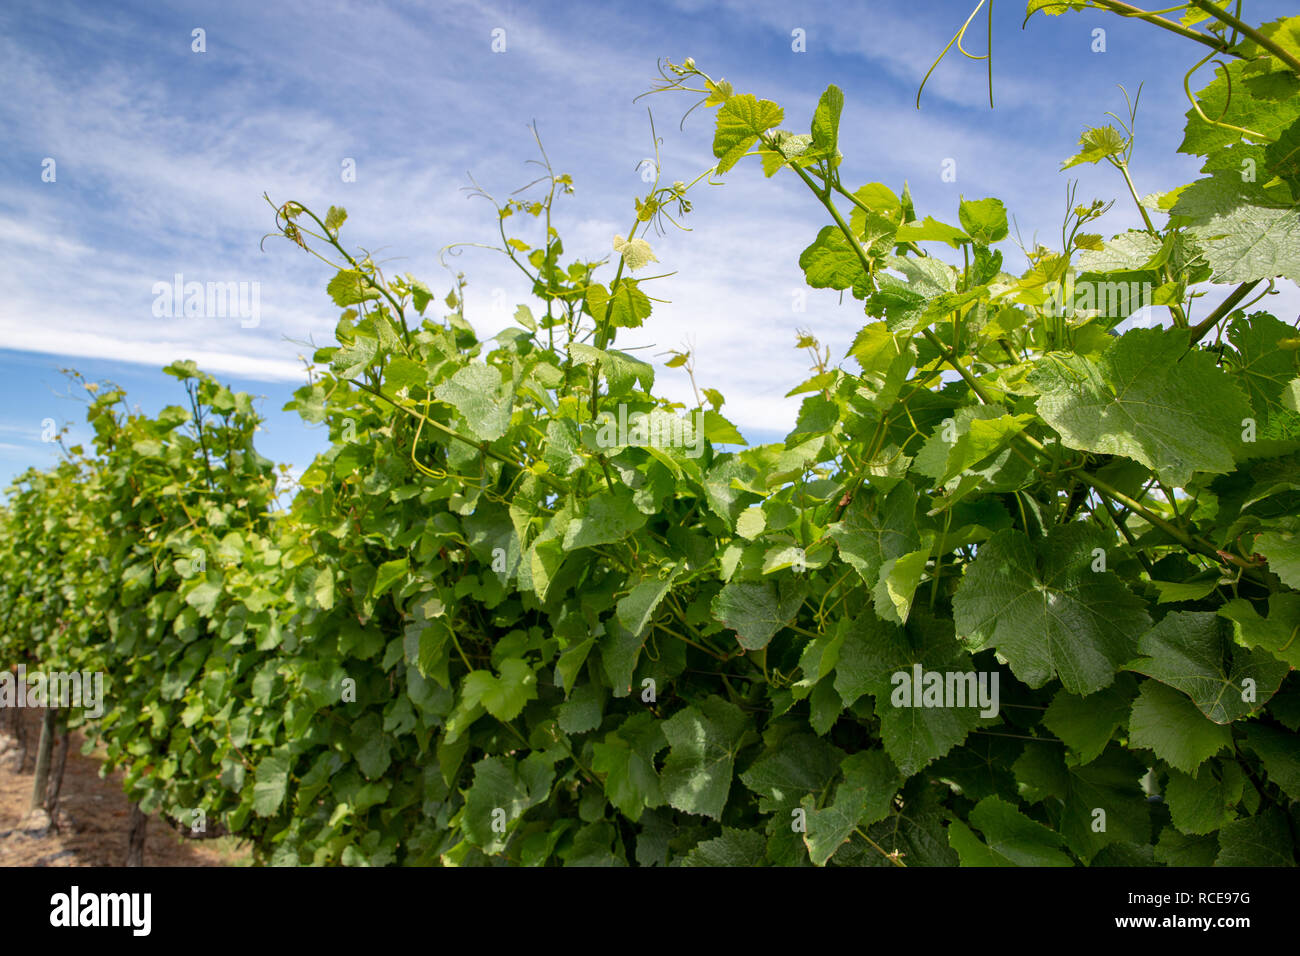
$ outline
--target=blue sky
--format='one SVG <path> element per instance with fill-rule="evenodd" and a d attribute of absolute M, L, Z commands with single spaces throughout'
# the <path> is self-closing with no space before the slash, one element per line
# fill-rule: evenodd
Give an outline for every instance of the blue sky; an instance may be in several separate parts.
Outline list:
<path fill-rule="evenodd" d="M 0 12 L 0 251 L 8 265 L 8 291 L 0 304 L 0 485 L 29 466 L 51 464 L 55 451 L 41 440 L 42 421 L 73 422 L 73 438 L 87 436 L 80 397 L 57 370 L 67 367 L 126 386 L 132 402 L 151 412 L 182 397 L 160 366 L 187 357 L 234 386 L 261 396 L 267 422 L 258 449 L 300 471 L 323 446 L 322 434 L 279 409 L 304 377 L 301 357 L 330 342 L 338 311 L 325 296 L 326 267 L 283 241 L 258 245 L 273 219 L 262 196 L 349 209 L 344 239 L 444 293 L 451 286 L 438 251 L 452 242 L 492 242 L 496 225 L 489 205 L 466 199 L 467 173 L 498 197 L 532 179 L 534 119 L 555 169 L 573 175 L 577 192 L 560 200 L 559 228 L 571 258 L 600 259 L 631 221 L 633 197 L 644 191 L 637 164 L 653 154 L 646 108 L 654 112 L 665 181 L 692 179 L 711 165 L 712 112 L 699 109 L 678 129 L 690 100 L 680 96 L 635 97 L 653 85 L 656 59 L 694 57 L 701 70 L 784 106 L 787 127 L 804 132 L 820 92 L 833 81 L 847 96 L 841 135 L 845 183 L 910 183 L 919 213 L 954 222 L 959 196 L 1004 198 L 1024 240 L 1058 244 L 1068 176 L 1057 171 L 1083 129 L 1124 108 L 1117 84 L 1143 89 L 1133 174 L 1142 194 L 1197 179 L 1197 160 L 1173 155 L 1183 126 L 1182 74 L 1199 56 L 1188 41 L 1098 12 L 1035 18 L 1021 31 L 1022 0 L 995 0 L 994 110 L 988 109 L 984 65 L 951 55 L 932 76 L 919 112 L 913 102 L 919 79 L 974 5 L 966 0 L 877 0 L 855 3 L 748 2 L 528 3 L 78 3 L 9 1 Z M 799 400 L 781 397 L 805 376 L 808 358 L 792 349 L 796 326 L 811 329 L 841 357 L 864 320 L 859 302 L 827 292 L 811 293 L 804 314 L 792 311 L 793 292 L 804 284 L 796 259 L 824 222 L 813 199 L 790 173 L 767 181 L 748 159 L 717 188 L 696 188 L 690 230 L 652 239 L 664 278 L 647 290 L 665 300 L 647 325 L 619 342 L 651 355 L 692 342 L 699 381 L 726 394 L 725 412 L 753 442 L 779 438 L 793 423 Z M 258 283 L 260 319 L 156 317 L 153 287 L 179 273 L 188 281 Z M 484 338 L 504 327 L 528 290 L 506 260 L 473 248 L 452 262 L 469 276 L 467 316 Z M 1118 233 L 1140 222 L 1115 173 L 1105 166 L 1076 168 L 1079 200 L 1118 198 L 1100 231 Z M 1247 19 L 1256 22 L 1294 12 L 1294 0 L 1247 0 Z M 658 391 L 685 400 L 689 381 L 659 358 Z M 1289 286 L 1269 304 L 1282 318 L 1294 318 L 1300 296 Z M 956 160 L 957 182 L 940 179 L 944 159 Z M 192 51 L 193 29 L 205 30 L 206 52 Z M 1092 51 L 1096 27 L 1106 29 L 1106 52 Z M 791 50 L 795 28 L 806 34 L 806 52 Z M 1003 244 L 1011 269 L 1022 261 L 1012 242 Z M 46 159 L 54 159 L 55 182 L 41 180 Z M 355 183 L 339 174 L 347 159 L 355 162 Z M 505 52 L 491 50 L 497 28 L 504 30 Z M 982 51 L 982 24 L 967 48 Z"/>

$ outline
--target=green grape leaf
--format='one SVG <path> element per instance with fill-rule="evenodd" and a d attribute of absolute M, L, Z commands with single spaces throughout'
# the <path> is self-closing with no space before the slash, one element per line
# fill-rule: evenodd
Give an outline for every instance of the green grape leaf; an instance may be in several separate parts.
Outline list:
<path fill-rule="evenodd" d="M 1251 410 L 1233 379 L 1217 367 L 1213 354 L 1195 349 L 1188 352 L 1186 334 L 1177 330 L 1133 329 L 1116 340 L 1097 360 L 1078 355 L 1053 352 L 1037 363 L 1028 380 L 1039 391 L 1038 412 L 1069 447 L 1096 453 L 1123 455 L 1144 464 L 1172 485 L 1184 486 L 1197 470 L 1223 474 L 1232 470 L 1243 421 Z"/>
<path fill-rule="evenodd" d="M 1254 547 L 1255 553 L 1262 555 L 1267 559 L 1269 568 L 1289 587 L 1300 588 L 1300 522 L 1293 518 L 1278 523 L 1256 536 Z"/>
<path fill-rule="evenodd" d="M 1009 415 L 1001 405 L 989 404 L 958 409 L 956 414 L 939 425 L 917 452 L 913 462 L 913 469 L 943 485 L 1006 447 L 1014 437 L 1035 419 L 1029 414 Z"/>
<path fill-rule="evenodd" d="M 1255 816 L 1242 818 L 1226 824 L 1219 832 L 1219 853 L 1214 862 L 1215 867 L 1239 866 L 1248 867 L 1274 866 L 1296 867 L 1295 850 L 1286 817 L 1280 809 L 1270 808 Z"/>
<path fill-rule="evenodd" d="M 720 836 L 700 843 L 683 858 L 680 865 L 684 867 L 746 867 L 763 865 L 766 853 L 766 841 L 761 833 L 724 827 Z"/>
<path fill-rule="evenodd" d="M 602 491 L 592 496 L 586 503 L 586 509 L 571 520 L 564 532 L 562 548 L 566 551 L 612 543 L 620 540 L 634 532 L 645 524 L 647 518 L 636 506 L 633 494 L 625 488 L 617 491 Z"/>
<path fill-rule="evenodd" d="M 654 764 L 655 755 L 668 745 L 660 722 L 647 713 L 638 713 L 628 718 L 617 729 L 607 733 L 602 741 L 593 744 L 593 771 L 604 775 L 604 791 L 610 803 L 633 822 L 639 820 L 644 810 L 662 805 L 663 801 L 659 775 Z"/>
<path fill-rule="evenodd" d="M 636 279 L 622 278 L 612 297 L 605 285 L 594 283 L 588 286 L 585 297 L 586 306 L 591 315 L 599 322 L 603 323 L 608 310 L 610 328 L 638 328 L 651 315 L 652 307 L 649 298 L 640 289 Z"/>
<path fill-rule="evenodd" d="M 728 444 L 747 445 L 748 443 L 735 425 L 719 413 L 711 409 L 706 409 L 703 414 L 703 425 L 704 437 L 710 442 L 716 444 Z"/>
<path fill-rule="evenodd" d="M 557 721 L 560 728 L 565 734 L 576 735 L 586 733 L 599 727 L 602 720 L 606 691 L 600 684 L 586 683 L 577 687 L 557 709 Z"/>
<path fill-rule="evenodd" d="M 1293 197 L 1300 197 L 1300 118 L 1281 132 L 1277 140 L 1267 145 L 1264 152 L 1265 166 L 1269 172 L 1283 180 L 1289 188 Z"/>
<path fill-rule="evenodd" d="M 1232 737 L 1228 727 L 1208 720 L 1186 696 L 1157 681 L 1145 681 L 1129 715 L 1130 746 L 1148 749 L 1168 764 L 1186 773 L 1194 773 L 1202 763 L 1223 749 L 1231 747 Z"/>
<path fill-rule="evenodd" d="M 1014 766 L 1017 781 L 1025 787 L 1024 797 L 1035 802 L 1051 797 L 1061 801 L 1059 831 L 1070 849 L 1085 862 L 1090 861 L 1105 848 L 1116 843 L 1149 844 L 1151 836 L 1149 805 L 1139 783 L 1149 767 L 1118 745 L 1108 746 L 1102 754 L 1088 764 L 1074 765 L 1059 746 L 1044 742 L 1029 745 Z"/>
<path fill-rule="evenodd" d="M 379 298 L 381 294 L 371 287 L 364 273 L 353 269 L 340 269 L 327 285 L 327 292 L 336 305 L 344 307 Z"/>
<path fill-rule="evenodd" d="M 1049 16 L 1060 16 L 1068 10 L 1085 10 L 1088 5 L 1088 0 L 1028 0 L 1026 10 L 1025 21 L 1035 13 L 1040 11 Z"/>
<path fill-rule="evenodd" d="M 717 173 L 721 174 L 733 167 L 756 143 L 762 134 L 780 124 L 784 115 L 782 109 L 772 101 L 756 99 L 752 94 L 737 94 L 729 97 L 719 110 L 713 144 L 713 153 L 719 160 L 716 166 Z"/>
<path fill-rule="evenodd" d="M 712 609 L 718 620 L 736 632 L 737 640 L 747 650 L 759 650 L 766 647 L 776 633 L 791 621 L 803 601 L 806 592 L 803 586 L 790 578 L 782 578 L 779 586 L 769 581 L 759 582 L 728 582 L 713 600 Z"/>
<path fill-rule="evenodd" d="M 344 379 L 355 378 L 374 363 L 379 344 L 375 338 L 367 335 L 358 335 L 353 343 L 336 351 L 331 362 L 331 368 L 338 377 Z"/>
<path fill-rule="evenodd" d="M 1284 395 L 1293 380 L 1300 376 L 1300 351 L 1278 348 L 1279 341 L 1295 337 L 1296 331 L 1271 315 L 1261 312 L 1233 322 L 1228 331 L 1228 340 L 1237 351 L 1232 369 L 1243 385 L 1255 412 L 1260 432 L 1265 431 L 1270 421 L 1278 418 L 1295 419 L 1295 412 L 1285 405 Z"/>
<path fill-rule="evenodd" d="M 975 243 L 987 246 L 1006 238 L 1009 232 L 1006 209 L 1002 201 L 995 198 L 988 198 L 977 200 L 962 200 L 959 207 L 959 217 L 962 227 Z"/>
<path fill-rule="evenodd" d="M 636 665 L 649 633 L 638 635 L 625 628 L 616 620 L 611 620 L 606 623 L 607 632 L 600 641 L 600 650 L 604 672 L 610 682 L 614 697 L 624 697 L 631 693 L 631 684 Z"/>
<path fill-rule="evenodd" d="M 285 800 L 287 792 L 292 761 L 288 754 L 282 751 L 277 751 L 259 761 L 254 776 L 253 801 L 253 812 L 260 817 L 274 816 L 278 813 Z"/>
<path fill-rule="evenodd" d="M 867 218 L 869 214 L 896 226 L 902 222 L 903 214 L 902 204 L 898 196 L 888 187 L 881 183 L 869 183 L 859 188 L 853 195 L 856 201 L 850 211 L 850 227 L 854 234 L 862 237 L 868 230 Z"/>
<path fill-rule="evenodd" d="M 656 608 L 671 588 L 674 581 L 685 567 L 679 563 L 672 568 L 666 577 L 657 577 L 642 581 L 633 587 L 628 595 L 619 600 L 617 607 L 617 616 L 624 627 L 638 636 L 642 636 L 651 619 Z"/>
<path fill-rule="evenodd" d="M 811 123 L 812 144 L 823 154 L 829 157 L 834 157 L 838 146 L 838 133 L 841 113 L 843 108 L 844 98 L 842 91 L 832 83 L 821 95 Z"/>
<path fill-rule="evenodd" d="M 1235 642 L 1244 647 L 1264 650 L 1293 667 L 1300 670 L 1300 595 L 1292 593 L 1276 593 L 1269 596 L 1267 617 L 1260 616 L 1250 602 L 1243 598 L 1232 599 L 1219 608 L 1217 613 L 1233 622 Z"/>
<path fill-rule="evenodd" d="M 1218 283 L 1238 283 L 1279 276 L 1300 282 L 1300 212 L 1288 197 L 1276 205 L 1269 194 L 1253 183 L 1243 183 L 1238 171 L 1218 171 L 1210 178 L 1193 183 L 1182 192 L 1169 213 L 1176 223 L 1187 227 L 1189 234 L 1197 240 L 1212 270 L 1211 281 Z"/>
<path fill-rule="evenodd" d="M 805 796 L 822 794 L 838 772 L 844 754 L 820 737 L 809 734 L 791 734 L 783 739 L 778 746 L 762 754 L 740 777 L 745 786 L 760 796 L 760 812 L 773 812 L 783 818 L 789 818 L 791 809 Z"/>
<path fill-rule="evenodd" d="M 855 249 L 837 226 L 825 226 L 819 232 L 814 242 L 804 249 L 799 258 L 799 265 L 804 271 L 807 284 L 814 288 L 850 289 L 860 298 L 869 287 L 871 281 Z"/>
<path fill-rule="evenodd" d="M 928 542 L 923 548 L 900 557 L 887 559 L 881 566 L 878 582 L 872 592 L 873 604 L 878 615 L 884 619 L 899 624 L 904 624 L 908 619 L 915 593 L 927 565 L 931 550 Z"/>
<path fill-rule="evenodd" d="M 1216 69 L 1213 81 L 1196 94 L 1200 112 L 1190 108 L 1186 114 L 1187 121 L 1184 138 L 1177 151 L 1182 153 L 1209 156 L 1240 141 L 1241 135 L 1234 127 L 1253 130 L 1269 141 L 1279 138 L 1283 130 L 1300 118 L 1300 78 L 1281 64 L 1263 69 L 1249 61 L 1233 59 Z M 1211 123 L 1201 118 L 1200 113 L 1216 122 Z"/>
<path fill-rule="evenodd" d="M 652 262 L 658 261 L 648 241 L 642 238 L 625 239 L 620 235 L 615 235 L 612 242 L 612 246 L 615 252 L 619 253 L 624 263 L 630 271 L 635 271 Z"/>
<path fill-rule="evenodd" d="M 1043 724 L 1078 755 L 1080 764 L 1086 765 L 1099 756 L 1111 740 L 1116 730 L 1126 725 L 1137 690 L 1136 681 L 1129 674 L 1119 674 L 1112 685 L 1085 697 L 1072 694 L 1063 689 L 1058 691 L 1043 717 Z"/>
<path fill-rule="evenodd" d="M 409 560 L 405 557 L 382 563 L 378 569 L 371 592 L 373 599 L 381 596 L 407 575 L 409 567 Z"/>
<path fill-rule="evenodd" d="M 1162 250 L 1161 239 L 1146 232 L 1134 230 L 1117 235 L 1105 243 L 1101 250 L 1082 250 L 1076 263 L 1080 272 L 1099 274 L 1137 272 L 1152 268 L 1151 262 Z"/>
<path fill-rule="evenodd" d="M 1215 836 L 1184 835 L 1171 826 L 1162 830 L 1154 852 L 1156 861 L 1167 866 L 1186 866 L 1207 867 L 1212 866 L 1219 851 L 1218 842 Z"/>
<path fill-rule="evenodd" d="M 1219 584 L 1218 574 L 1205 580 L 1196 580 L 1184 582 L 1170 582 L 1153 580 L 1152 584 L 1156 587 L 1158 594 L 1157 604 L 1176 603 L 1200 600 L 1216 590 Z"/>
<path fill-rule="evenodd" d="M 475 437 L 489 442 L 504 436 L 509 427 L 514 403 L 514 392 L 512 387 L 503 382 L 500 370 L 484 364 L 474 363 L 460 369 L 449 380 L 433 389 L 437 398 L 454 406 L 463 418 Z"/>
<path fill-rule="evenodd" d="M 1072 866 L 1073 862 L 1062 850 L 1063 839 L 1055 832 L 1023 815 L 1016 807 L 996 796 L 989 796 L 980 801 L 970 813 L 970 824 L 979 830 L 983 841 L 961 820 L 954 820 L 949 827 L 950 844 L 960 857 L 962 866 Z"/>
<path fill-rule="evenodd" d="M 1233 807 L 1240 801 L 1246 777 L 1234 762 L 1211 760 L 1200 766 L 1194 775 L 1171 768 L 1163 796 L 1164 802 L 1168 807 L 1175 827 L 1184 834 L 1203 835 L 1213 833 L 1235 818 Z"/>
<path fill-rule="evenodd" d="M 596 365 L 603 371 L 613 393 L 626 394 L 635 382 L 648 392 L 653 387 L 654 375 L 653 366 L 625 353 L 611 349 L 602 349 L 576 342 L 569 345 L 569 353 L 575 363 L 582 365 Z"/>
<path fill-rule="evenodd" d="M 547 800 L 555 771 L 538 753 L 519 761 L 501 756 L 484 757 L 474 765 L 473 782 L 466 793 L 462 826 L 466 838 L 490 855 L 503 851 L 512 832 L 518 825 L 526 810 Z M 504 824 L 504 833 L 495 825 L 499 821 Z"/>
<path fill-rule="evenodd" d="M 331 205 L 328 209 L 324 220 L 325 228 L 337 237 L 338 230 L 347 218 L 348 214 L 344 208 Z"/>
<path fill-rule="evenodd" d="M 842 518 L 827 528 L 827 535 L 836 542 L 841 558 L 857 571 L 863 582 L 869 587 L 874 587 L 878 581 L 880 569 L 885 562 L 916 551 L 922 542 L 916 524 L 916 491 L 908 482 L 901 482 L 885 496 L 874 496 L 864 490 L 858 492 L 846 508 Z"/>
<path fill-rule="evenodd" d="M 203 617 L 212 617 L 223 591 L 222 579 L 218 578 L 202 580 L 185 595 L 185 603 L 192 607 Z"/>
<path fill-rule="evenodd" d="M 711 696 L 678 712 L 662 723 L 663 734 L 671 746 L 660 775 L 663 796 L 668 804 L 683 812 L 719 819 L 726 804 L 732 781 L 735 758 L 749 732 L 749 721 L 738 707 L 715 696 Z"/>
<path fill-rule="evenodd" d="M 1128 665 L 1129 669 L 1156 679 L 1186 694 L 1208 719 L 1218 724 L 1228 724 L 1260 709 L 1278 689 L 1290 668 L 1268 653 L 1234 646 L 1228 621 L 1212 612 L 1172 612 L 1139 638 L 1137 658 Z"/>
<path fill-rule="evenodd" d="M 1139 783 L 1148 769 L 1144 763 L 1116 745 L 1108 748 L 1099 758 L 1084 766 L 1069 768 L 1069 784 L 1061 825 L 1061 832 L 1070 848 L 1083 860 L 1090 860 L 1104 848 L 1118 842 L 1146 845 L 1152 840 L 1149 806 Z"/>
<path fill-rule="evenodd" d="M 538 698 L 536 673 L 523 659 L 509 658 L 500 663 L 500 677 L 485 670 L 470 671 L 463 679 L 463 704 L 467 707 L 482 706 L 493 716 L 503 721 L 510 721 L 519 715 L 528 701 Z"/>
<path fill-rule="evenodd" d="M 1053 527 L 1045 540 L 1036 543 L 1017 530 L 1000 531 L 981 546 L 975 562 L 968 567 L 952 604 L 958 634 L 975 650 L 993 646 L 1007 660 L 1018 678 L 1032 687 L 1040 687 L 1056 675 L 1069 693 L 1086 696 L 1110 685 L 1120 667 L 1132 658 L 1137 638 L 1151 622 L 1140 599 L 1133 595 L 1113 572 L 1096 570 L 1099 549 L 1103 556 L 1113 541 L 1095 526 L 1077 522 Z"/>
<path fill-rule="evenodd" d="M 1275 728 L 1264 724 L 1252 723 L 1246 730 L 1246 747 L 1255 753 L 1262 761 L 1269 780 L 1275 784 L 1292 800 L 1300 800 L 1300 735 Z"/>
<path fill-rule="evenodd" d="M 1088 128 L 1080 137 L 1080 151 L 1062 164 L 1062 170 L 1083 164 L 1094 164 L 1124 151 L 1126 141 L 1125 137 L 1111 125 L 1098 128 Z"/>
<path fill-rule="evenodd" d="M 835 669 L 834 686 L 845 706 L 852 706 L 864 693 L 874 697 L 885 749 L 903 774 L 908 777 L 950 751 L 981 723 L 981 707 L 976 694 L 970 694 L 969 682 L 953 682 L 954 692 L 960 687 L 962 700 L 942 698 L 937 705 L 924 697 L 929 674 L 937 674 L 946 691 L 948 674 L 975 674 L 976 689 L 982 676 L 991 699 L 996 697 L 998 675 L 976 674 L 973 663 L 954 638 L 950 623 L 921 617 L 912 621 L 906 630 L 878 619 L 868 611 L 846 628 Z M 917 701 L 915 674 L 919 664 L 923 693 Z"/>
<path fill-rule="evenodd" d="M 823 866 L 850 837 L 856 828 L 866 826 L 883 819 L 888 815 L 901 780 L 889 756 L 883 751 L 860 751 L 844 759 L 841 768 L 844 778 L 836 789 L 833 801 L 823 809 L 816 809 L 814 798 L 810 795 L 803 797 L 801 804 L 805 817 L 804 842 L 811 860 L 816 866 Z"/>
<path fill-rule="evenodd" d="M 971 240 L 971 236 L 956 227 L 939 221 L 927 215 L 923 220 L 915 220 L 901 224 L 895 234 L 895 240 L 900 243 L 908 242 L 941 241 L 955 248 Z"/>
<path fill-rule="evenodd" d="M 396 356 L 390 360 L 384 370 L 384 382 L 393 392 L 406 388 L 409 394 L 411 389 L 422 387 L 428 382 L 428 370 L 423 366 L 403 356 Z M 323 398 L 322 393 L 321 421 L 324 417 Z"/>
<path fill-rule="evenodd" d="M 866 833 L 880 848 L 881 853 L 868 846 L 857 858 L 858 865 L 882 867 L 895 867 L 888 854 L 898 854 L 899 860 L 908 866 L 955 866 L 959 864 L 959 857 L 949 845 L 947 828 L 951 813 L 943 804 L 939 789 L 922 782 L 920 778 L 913 778 L 903 789 L 900 801 L 896 801 L 885 819 L 867 828 Z"/>

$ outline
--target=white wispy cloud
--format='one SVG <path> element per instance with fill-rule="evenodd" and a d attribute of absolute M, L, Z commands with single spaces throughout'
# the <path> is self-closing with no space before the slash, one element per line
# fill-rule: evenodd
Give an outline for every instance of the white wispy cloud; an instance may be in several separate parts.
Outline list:
<path fill-rule="evenodd" d="M 438 253 L 452 241 L 497 242 L 491 208 L 465 199 L 466 171 L 500 198 L 538 172 L 522 164 L 535 150 L 524 123 L 535 118 L 557 171 L 573 173 L 579 190 L 556 207 L 567 260 L 609 257 L 612 236 L 628 232 L 634 196 L 645 191 L 636 164 L 652 150 L 646 106 L 654 111 L 666 179 L 690 179 L 712 164 L 712 112 L 698 109 L 681 133 L 675 121 L 692 100 L 672 95 L 631 102 L 651 81 L 655 56 L 693 54 L 704 68 L 715 62 L 737 86 L 783 103 L 790 128 L 804 129 L 821 89 L 837 81 L 848 95 L 841 135 L 845 183 L 909 181 L 920 212 L 954 222 L 959 196 L 1003 195 L 1025 236 L 1050 241 L 1065 208 L 1060 164 L 1081 128 L 1120 103 L 1104 60 L 1069 61 L 1070 76 L 1043 73 L 1043 43 L 1087 44 L 1088 22 L 1066 18 L 995 36 L 995 113 L 987 111 L 983 67 L 953 53 L 931 78 L 922 111 L 913 108 L 914 85 L 967 13 L 966 5 L 742 2 L 563 7 L 534 3 L 400 2 L 358 8 L 341 0 L 263 5 L 244 0 L 194 13 L 163 10 L 151 20 L 53 0 L 0 16 L 0 58 L 6 63 L 0 117 L 16 156 L 0 170 L 0 248 L 12 278 L 0 305 L 0 341 L 6 348 L 159 366 L 186 357 L 215 373 L 285 383 L 302 380 L 301 355 L 332 342 L 338 311 L 323 294 L 329 270 L 285 241 L 257 242 L 272 226 L 272 211 L 261 197 L 349 208 L 343 241 L 444 291 L 450 281 Z M 787 174 L 769 180 L 748 160 L 719 187 L 699 186 L 688 232 L 649 237 L 666 277 L 645 287 L 665 300 L 646 327 L 622 334 L 618 344 L 645 356 L 692 342 L 699 381 L 727 395 L 726 413 L 743 428 L 774 433 L 792 425 L 800 399 L 782 396 L 807 375 L 807 356 L 793 350 L 795 328 L 808 328 L 841 356 L 866 317 L 856 299 L 809 290 L 806 312 L 794 311 L 792 292 L 805 284 L 796 259 L 825 220 L 811 196 Z M 252 329 L 233 319 L 159 319 L 151 313 L 153 283 L 186 280 L 258 282 L 262 320 Z M 527 282 L 504 257 L 472 248 L 445 262 L 468 273 L 467 313 L 483 336 L 496 333 L 530 294 Z M 1141 130 L 1154 144 L 1176 141 L 1181 90 L 1176 75 L 1145 92 L 1154 120 Z M 1195 179 L 1195 163 L 1153 148 L 1134 164 L 1143 192 Z M 1080 198 L 1120 196 L 1123 184 L 1092 168 L 1081 170 Z M 691 397 L 686 375 L 659 367 L 658 385 L 670 399 Z M 1103 224 L 1110 233 L 1139 224 L 1137 213 L 1121 203 Z M 777 56 L 795 26 L 807 31 L 809 54 Z M 207 29 L 207 54 L 189 52 L 193 26 Z M 40 182 L 40 159 L 57 160 L 58 182 Z M 938 172 L 945 159 L 957 161 L 958 182 L 943 183 Z M 506 29 L 507 53 L 492 53 L 491 30 Z M 517 216 L 510 234 L 525 236 L 538 224 Z M 339 176 L 345 159 L 356 161 L 355 183 Z M 976 27 L 968 50 L 983 52 L 983 27 Z M 1294 311 L 1297 298 L 1290 287 L 1277 301 Z M 1008 242 L 1008 268 L 1021 261 Z"/>

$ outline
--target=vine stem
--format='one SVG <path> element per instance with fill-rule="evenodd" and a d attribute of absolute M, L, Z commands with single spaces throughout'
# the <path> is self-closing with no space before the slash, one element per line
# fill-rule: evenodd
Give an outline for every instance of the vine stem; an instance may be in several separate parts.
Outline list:
<path fill-rule="evenodd" d="M 810 638 L 819 639 L 825 636 L 825 635 L 813 632 L 792 623 L 788 623 L 784 626 Z"/>
<path fill-rule="evenodd" d="M 1204 34 L 1164 18 L 1153 12 L 1137 7 L 1122 0 L 1093 0 L 1096 4 L 1121 16 L 1141 19 L 1168 31 L 1203 44 L 1223 53 L 1231 52 L 1220 42 Z M 1192 0 L 1198 6 L 1202 5 L 1196 0 Z"/>
<path fill-rule="evenodd" d="M 384 296 L 394 308 L 401 321 L 401 332 L 408 354 L 411 347 L 410 333 L 406 323 L 404 308 L 390 293 L 385 284 L 377 283 L 371 275 L 361 268 L 355 259 L 341 244 L 324 222 L 309 207 L 295 201 L 290 201 L 277 208 L 283 210 L 292 205 L 297 207 L 313 219 L 321 229 L 323 239 L 344 257 L 354 270 L 364 278 L 369 286 Z M 286 214 L 286 221 L 292 221 Z"/>
<path fill-rule="evenodd" d="M 897 867 L 906 868 L 906 864 L 904 864 L 898 856 L 887 853 L 860 828 L 855 826 L 854 831 L 866 841 L 873 848 Z"/>
<path fill-rule="evenodd" d="M 729 658 L 722 655 L 692 640 L 661 623 L 655 622 L 653 626 L 676 638 L 722 662 L 726 662 Z"/>
<path fill-rule="evenodd" d="M 1144 551 L 1138 548 L 1136 541 L 1121 517 L 1117 516 L 1111 510 L 1108 498 L 1098 491 L 1098 498 L 1103 512 L 1125 539 L 1141 564 L 1150 576 L 1154 579 L 1154 568 Z"/>
<path fill-rule="evenodd" d="M 602 317 L 597 318 L 596 339 L 596 349 L 606 350 L 611 338 L 609 324 L 615 299 L 619 289 L 627 259 L 621 255 L 614 277 L 611 281 L 609 295 Z M 593 423 L 597 417 L 599 394 L 599 365 L 592 365 L 592 389 L 590 405 Z M 636 230 L 640 219 L 630 227 L 627 241 L 631 243 L 635 237 Z"/>
<path fill-rule="evenodd" d="M 1127 162 L 1116 162 L 1112 157 L 1110 161 L 1121 173 L 1132 198 L 1136 205 L 1149 235 L 1159 242 L 1161 238 L 1139 196 L 1129 171 Z M 1177 327 L 1185 328 L 1188 324 L 1188 319 L 1185 311 L 1180 303 L 1170 303 L 1169 308 Z M 1167 284 L 1173 280 L 1167 264 L 1161 264 L 1160 269 L 1160 276 Z"/>
<path fill-rule="evenodd" d="M 1295 74 L 1300 75 L 1300 60 L 1275 42 L 1227 11 L 1219 8 L 1206 0 L 1190 0 L 1193 6 L 1244 35 L 1287 65 Z"/>
<path fill-rule="evenodd" d="M 448 626 L 448 630 L 452 638 L 453 643 L 462 661 L 469 672 L 473 672 L 475 669 L 469 660 L 462 648 L 459 641 L 454 628 Z"/>
<path fill-rule="evenodd" d="M 1201 322 L 1189 329 L 1189 345 L 1194 345 L 1222 319 L 1229 314 L 1243 298 L 1263 280 L 1257 279 L 1240 285 L 1229 294 L 1222 303 Z"/>

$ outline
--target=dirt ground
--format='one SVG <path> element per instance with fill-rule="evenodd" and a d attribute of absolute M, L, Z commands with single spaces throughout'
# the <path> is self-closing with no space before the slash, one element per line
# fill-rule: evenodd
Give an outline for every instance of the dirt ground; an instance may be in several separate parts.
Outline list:
<path fill-rule="evenodd" d="M 54 827 L 43 827 L 44 819 L 27 820 L 42 710 L 33 708 L 20 710 L 28 750 L 20 773 L 17 763 L 17 741 L 9 732 L 10 713 L 0 714 L 0 867 L 50 866 L 97 867 L 125 865 L 130 805 L 123 793 L 120 772 L 101 779 L 99 758 L 80 753 L 84 740 L 80 733 L 72 734 Z M 186 841 L 155 815 L 148 824 L 143 865 L 168 867 L 248 865 L 249 851 L 239 848 L 231 837 L 207 841 Z"/>

